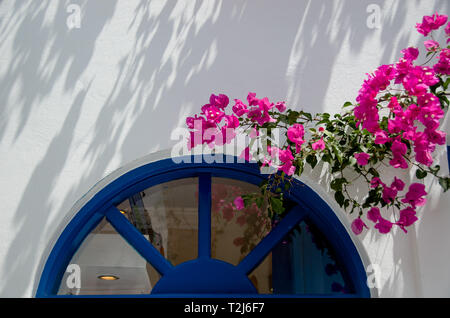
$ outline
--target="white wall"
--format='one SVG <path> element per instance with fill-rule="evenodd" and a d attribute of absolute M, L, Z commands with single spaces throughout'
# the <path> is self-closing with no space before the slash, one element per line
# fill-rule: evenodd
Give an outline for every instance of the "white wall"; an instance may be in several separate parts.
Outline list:
<path fill-rule="evenodd" d="M 34 295 L 49 243 L 58 235 L 73 204 L 101 178 L 126 163 L 155 151 L 168 148 L 176 142 L 168 140 L 172 130 L 183 125 L 184 117 L 197 111 L 207 101 L 211 92 L 228 94 L 232 98 L 244 98 L 249 90 L 276 100 L 286 100 L 290 106 L 316 112 L 323 111 L 336 112 L 345 101 L 354 99 L 365 74 L 382 63 L 391 63 L 400 56 L 398 51 L 409 44 L 421 46 L 421 39 L 414 27 L 424 14 L 450 13 L 448 1 L 356 1 L 352 0 L 276 1 L 192 1 L 20 1 L 2 0 L 0 4 L 0 199 L 2 206 L 0 228 L 0 296 L 30 297 Z M 422 214 L 420 224 L 406 236 L 401 232 L 384 236 L 371 232 L 360 237 L 372 261 L 381 264 L 383 271 L 381 296 L 450 296 L 449 252 L 450 234 L 445 232 L 450 224 L 449 199 L 435 184 L 429 184 L 432 202 Z M 369 29 L 366 24 L 368 4 L 380 4 L 382 16 L 381 29 Z M 69 3 L 79 4 L 82 11 L 81 28 L 70 30 L 66 24 Z"/>

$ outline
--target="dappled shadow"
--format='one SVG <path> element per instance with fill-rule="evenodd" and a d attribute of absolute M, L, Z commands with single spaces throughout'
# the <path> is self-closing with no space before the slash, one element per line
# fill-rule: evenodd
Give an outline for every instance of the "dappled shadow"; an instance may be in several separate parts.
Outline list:
<path fill-rule="evenodd" d="M 149 1 L 121 2 L 79 1 L 83 13 L 81 29 L 69 30 L 66 26 L 68 2 L 0 2 L 0 8 L 9 12 L 0 22 L 0 49 L 14 57 L 0 74 L 0 112 L 0 141 L 24 148 L 22 139 L 34 114 L 44 111 L 49 100 L 62 97 L 65 120 L 59 130 L 48 133 L 48 145 L 35 165 L 15 211 L 12 222 L 16 234 L 1 265 L 3 273 L 7 273 L 0 283 L 0 293 L 5 296 L 31 295 L 29 284 L 33 282 L 35 290 L 39 277 L 46 255 L 41 256 L 49 240 L 60 234 L 62 221 L 72 205 L 98 181 L 113 169 L 148 153 L 172 146 L 175 141 L 169 140 L 173 129 L 182 126 L 184 117 L 198 111 L 200 106 L 207 102 L 211 92 L 225 93 L 234 98 L 244 98 L 249 90 L 266 95 L 272 99 L 287 100 L 289 104 L 316 112 L 326 109 L 333 71 L 344 48 L 356 56 L 362 51 L 375 32 L 381 32 L 381 44 L 374 57 L 377 63 L 386 63 L 399 56 L 398 47 L 406 45 L 413 26 L 405 27 L 405 17 L 412 8 L 411 2 L 397 1 L 384 22 L 381 30 L 370 30 L 366 28 L 367 4 L 381 1 L 289 1 L 281 3 L 270 1 Z M 444 7 L 444 2 L 435 2 L 430 11 Z M 365 74 L 367 65 L 352 65 Z M 351 74 L 342 74 L 341 80 L 346 81 Z M 82 116 L 86 106 L 90 115 Z M 356 92 L 348 92 L 350 99 Z M 67 177 L 74 179 L 61 181 Z"/>

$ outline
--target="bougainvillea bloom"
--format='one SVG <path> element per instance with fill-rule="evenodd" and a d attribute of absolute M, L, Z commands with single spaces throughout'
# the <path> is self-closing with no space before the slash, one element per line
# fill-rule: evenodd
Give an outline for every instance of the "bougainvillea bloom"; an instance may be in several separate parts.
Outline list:
<path fill-rule="evenodd" d="M 368 211 L 367 216 L 367 218 L 373 222 L 376 223 L 381 217 L 380 211 L 379 208 L 375 207 L 373 207 Z"/>
<path fill-rule="evenodd" d="M 413 207 L 419 206 L 423 206 L 426 202 L 426 198 L 423 197 L 427 195 L 427 193 L 425 190 L 425 185 L 418 183 L 415 183 L 411 184 L 406 194 L 404 200 L 403 198 L 401 202 L 410 204 Z"/>
<path fill-rule="evenodd" d="M 396 197 L 398 192 L 395 188 L 391 187 L 384 187 L 383 190 L 382 194 L 382 198 L 384 202 L 389 203 L 393 201 Z"/>
<path fill-rule="evenodd" d="M 254 106 L 258 105 L 259 98 L 258 100 L 256 97 L 256 93 L 249 92 L 247 98 L 247 100 L 250 106 Z"/>
<path fill-rule="evenodd" d="M 403 57 L 406 61 L 411 62 L 417 59 L 418 55 L 419 55 L 419 51 L 417 48 L 413 47 L 411 47 L 401 50 L 401 53 L 403 53 Z"/>
<path fill-rule="evenodd" d="M 364 152 L 360 152 L 362 153 L 358 153 L 354 154 L 354 156 L 356 159 L 358 164 L 363 166 L 368 164 L 368 160 L 370 159 L 370 155 Z"/>
<path fill-rule="evenodd" d="M 431 40 L 426 40 L 425 42 L 424 40 L 424 45 L 428 52 L 429 51 L 435 51 L 438 47 L 439 49 L 439 43 L 437 41 Z"/>
<path fill-rule="evenodd" d="M 239 196 L 235 198 L 234 203 L 235 206 L 237 210 L 242 210 L 244 207 L 244 202 L 242 197 L 240 196 Z"/>
<path fill-rule="evenodd" d="M 232 109 L 235 114 L 239 117 L 240 117 L 249 111 L 247 108 L 247 104 L 246 106 L 241 100 L 237 99 L 235 99 L 235 104 Z"/>
<path fill-rule="evenodd" d="M 392 227 L 393 223 L 385 219 L 380 217 L 377 224 L 373 227 L 375 228 L 382 234 L 384 234 L 389 233 Z"/>
<path fill-rule="evenodd" d="M 304 129 L 303 125 L 299 124 L 295 124 L 289 128 L 287 132 L 288 139 L 296 145 L 296 152 L 298 153 L 300 150 L 301 145 L 305 142 L 304 137 Z"/>
<path fill-rule="evenodd" d="M 358 217 L 352 222 L 351 227 L 351 228 L 355 235 L 359 235 L 362 231 L 364 227 L 368 228 L 366 224 Z"/>
<path fill-rule="evenodd" d="M 372 178 L 370 184 L 371 188 L 375 188 L 381 185 L 383 186 L 385 185 L 381 180 L 381 179 L 377 177 L 373 177 L 375 178 Z"/>
<path fill-rule="evenodd" d="M 312 144 L 312 149 L 315 150 L 324 150 L 325 148 L 325 144 L 322 136 L 321 139 L 317 141 Z"/>
<path fill-rule="evenodd" d="M 436 13 L 431 16 L 424 16 L 422 22 L 423 23 L 417 23 L 416 25 L 417 31 L 425 36 L 429 36 L 428 35 L 431 31 L 436 30 L 440 27 L 446 23 L 448 17 L 445 15 L 440 15 Z"/>
<path fill-rule="evenodd" d="M 207 120 L 210 120 L 216 123 L 219 123 L 224 116 L 226 114 L 217 107 L 212 105 L 206 105 L 202 107 L 202 111 L 205 116 Z"/>
<path fill-rule="evenodd" d="M 210 97 L 210 104 L 219 108 L 223 110 L 223 109 L 227 107 L 229 103 L 229 97 L 223 94 L 217 95 L 212 94 Z"/>
<path fill-rule="evenodd" d="M 402 191 L 404 189 L 405 185 L 405 183 L 400 179 L 396 177 L 394 177 L 394 181 L 392 182 L 391 187 L 397 189 L 395 190 Z"/>
<path fill-rule="evenodd" d="M 283 101 L 284 102 L 279 102 L 275 104 L 275 106 L 280 112 L 284 112 L 286 109 L 287 108 L 285 102 Z"/>
<path fill-rule="evenodd" d="M 416 222 L 418 219 L 416 215 L 416 211 L 412 208 L 408 207 L 399 211 L 400 215 L 398 222 L 396 222 L 397 226 L 398 224 L 402 230 L 406 233 L 408 231 L 404 228 L 408 226 L 409 226 Z"/>
<path fill-rule="evenodd" d="M 387 133 L 383 130 L 382 130 L 375 132 L 375 139 L 374 143 L 377 144 L 384 144 L 390 140 Z"/>

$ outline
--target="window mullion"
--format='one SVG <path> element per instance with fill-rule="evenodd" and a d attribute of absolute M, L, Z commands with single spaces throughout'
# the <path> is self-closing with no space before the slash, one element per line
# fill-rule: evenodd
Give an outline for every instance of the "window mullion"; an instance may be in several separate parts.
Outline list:
<path fill-rule="evenodd" d="M 238 264 L 238 269 L 242 272 L 247 275 L 253 271 L 264 259 L 277 244 L 302 220 L 307 216 L 307 209 L 299 206 L 296 206 L 276 225 L 266 237 L 262 239 L 260 243 Z"/>
<path fill-rule="evenodd" d="M 111 206 L 106 213 L 107 219 L 120 235 L 122 235 L 130 245 L 136 249 L 162 276 L 163 275 L 172 269 L 173 265 L 158 252 L 155 248 L 120 212 L 115 206 Z"/>
<path fill-rule="evenodd" d="M 199 203 L 198 212 L 199 221 L 198 244 L 198 248 L 199 258 L 211 258 L 211 191 L 211 173 L 203 173 L 199 175 L 199 190 L 198 205 Z"/>

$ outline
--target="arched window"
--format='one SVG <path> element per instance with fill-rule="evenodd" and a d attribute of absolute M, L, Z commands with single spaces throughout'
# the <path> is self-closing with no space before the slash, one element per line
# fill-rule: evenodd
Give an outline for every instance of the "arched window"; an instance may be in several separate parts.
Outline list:
<path fill-rule="evenodd" d="M 260 183 L 268 175 L 261 175 L 258 166 L 252 163 L 236 163 L 236 158 L 227 157 L 225 163 L 195 163 L 194 157 L 189 157 L 193 163 L 175 163 L 171 158 L 144 164 L 125 173 L 86 196 L 90 198 L 79 210 L 61 234 L 46 261 L 36 295 L 40 297 L 73 297 L 93 295 L 138 295 L 142 297 L 167 296 L 249 295 L 260 294 L 265 297 L 280 295 L 297 297 L 320 296 L 345 297 L 371 297 L 366 284 L 366 274 L 360 257 L 347 231 L 327 204 L 310 188 L 297 180 L 285 195 L 291 206 L 285 217 L 280 220 L 268 220 L 266 211 L 254 205 L 237 212 L 232 203 L 235 196 L 257 191 Z"/>

